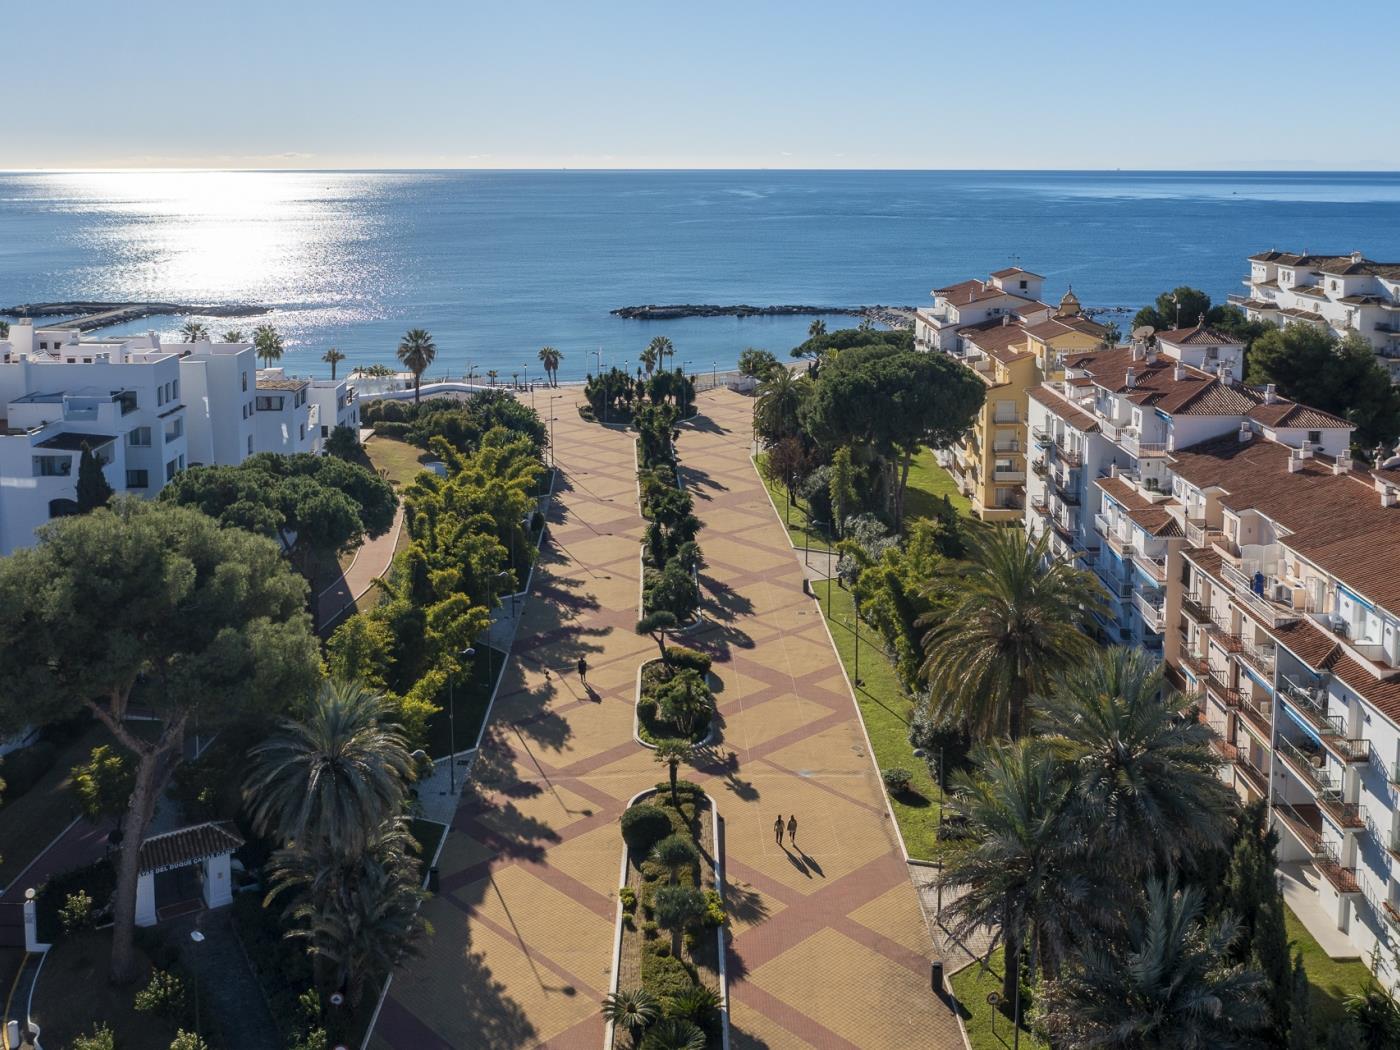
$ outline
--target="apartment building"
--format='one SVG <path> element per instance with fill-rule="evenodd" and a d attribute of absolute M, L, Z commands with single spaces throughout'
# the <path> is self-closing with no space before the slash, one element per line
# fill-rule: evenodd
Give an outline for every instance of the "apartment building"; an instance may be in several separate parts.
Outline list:
<path fill-rule="evenodd" d="M 937 452 L 938 460 L 951 474 L 981 520 L 996 522 L 1016 522 L 1022 518 L 1025 500 L 1028 394 L 1045 377 L 1047 368 L 1057 369 L 1062 355 L 1101 348 L 1107 330 L 1082 315 L 1080 302 L 1070 289 L 1054 312 L 1042 302 L 960 327 L 947 339 L 948 353 L 975 373 L 988 389 L 980 412 L 959 444 Z M 1005 271 L 992 275 L 992 281 L 1007 280 L 1026 271 Z M 1033 274 L 1024 279 L 1040 281 Z"/>
<path fill-rule="evenodd" d="M 1025 323 L 1037 323 L 1050 317 L 1053 309 L 1041 301 L 1044 277 L 1016 267 L 993 272 L 987 280 L 968 280 L 931 291 L 934 307 L 915 310 L 914 336 L 916 349 L 957 353 L 962 350 L 964 337 L 962 331 L 988 322 L 999 323 L 1004 316 Z"/>
<path fill-rule="evenodd" d="M 1063 373 L 1030 391 L 1028 410 L 1031 451 L 1025 524 L 1032 538 L 1051 532 L 1051 549 L 1057 556 L 1075 558 L 1098 573 L 1112 601 L 1098 624 L 1102 639 L 1163 653 L 1166 634 L 1169 555 L 1184 542 L 1184 532 L 1168 509 L 1172 488 L 1170 453 L 1216 437 L 1239 433 L 1241 426 L 1257 426 L 1277 440 L 1335 454 L 1346 448 L 1351 429 L 1343 420 L 1278 397 L 1272 388 L 1255 389 L 1235 381 L 1243 359 L 1243 345 L 1199 322 L 1195 327 L 1159 333 L 1153 340 L 1093 353 L 1063 355 Z"/>
<path fill-rule="evenodd" d="M 1171 452 L 1172 500 L 1168 509 L 1185 535 L 1177 563 L 1170 566 L 1168 666 L 1176 683 L 1194 697 L 1226 763 L 1223 774 L 1244 799 L 1267 799 L 1280 839 L 1279 855 L 1288 899 L 1305 923 L 1335 940 L 1340 932 L 1363 959 L 1377 943 L 1400 947 L 1400 594 L 1400 453 L 1369 469 L 1351 461 L 1344 444 L 1325 454 L 1314 441 L 1290 442 L 1253 419 L 1236 433 Z M 1386 979 L 1395 980 L 1388 952 L 1380 953 Z"/>
<path fill-rule="evenodd" d="M 1382 263 L 1367 259 L 1358 251 L 1345 255 L 1302 254 L 1269 250 L 1249 257 L 1250 271 L 1244 282 L 1248 294 L 1230 296 L 1228 300 L 1242 308 L 1250 319 L 1281 326 L 1292 323 L 1310 324 L 1341 337 L 1350 332 L 1359 333 L 1373 347 L 1394 381 L 1400 382 L 1400 263 Z"/>
<path fill-rule="evenodd" d="M 0 424 L 0 555 L 32 543 L 36 526 L 75 509 L 78 463 L 85 445 L 102 464 L 105 476 L 115 491 L 151 497 L 190 464 L 236 464 L 255 452 L 320 452 L 324 430 L 342 423 L 358 432 L 359 400 L 348 380 L 289 379 L 281 369 L 258 372 L 251 344 L 198 342 L 162 346 L 158 334 L 108 338 L 84 338 L 77 329 L 39 328 L 23 320 L 11 325 L 7 338 L 0 341 L 0 404 L 6 406 Z"/>

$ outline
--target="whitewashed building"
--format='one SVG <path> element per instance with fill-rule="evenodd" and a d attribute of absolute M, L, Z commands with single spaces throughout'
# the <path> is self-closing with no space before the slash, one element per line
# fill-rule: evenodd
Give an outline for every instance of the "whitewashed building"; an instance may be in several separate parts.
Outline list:
<path fill-rule="evenodd" d="M 1341 337 L 1351 332 L 1358 333 L 1372 346 L 1394 380 L 1400 383 L 1400 263 L 1384 263 L 1366 259 L 1359 251 L 1344 255 L 1301 254 L 1272 250 L 1249 257 L 1250 271 L 1244 282 L 1248 293 L 1229 296 L 1229 300 L 1243 309 L 1249 318 L 1281 326 L 1292 323 L 1309 324 Z"/>
<path fill-rule="evenodd" d="M 993 272 L 987 280 L 968 280 L 932 291 L 934 305 L 930 308 L 921 308 L 915 311 L 914 340 L 917 349 L 959 353 L 963 347 L 963 338 L 957 330 L 1008 317 L 1029 325 L 1048 320 L 1054 311 L 1049 305 L 1040 301 L 1044 283 L 1044 277 L 1016 267 Z"/>

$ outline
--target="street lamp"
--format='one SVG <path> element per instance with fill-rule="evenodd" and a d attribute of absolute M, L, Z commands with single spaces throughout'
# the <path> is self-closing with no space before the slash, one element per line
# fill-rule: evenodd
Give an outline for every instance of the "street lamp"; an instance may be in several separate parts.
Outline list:
<path fill-rule="evenodd" d="M 603 370 L 602 353 L 601 348 L 591 352 L 595 356 L 597 363 L 597 372 L 601 389 L 603 393 L 604 411 L 604 423 L 608 424 L 608 410 L 610 397 L 607 383 L 603 380 Z"/>
<path fill-rule="evenodd" d="M 832 569 L 832 552 L 829 528 L 831 523 L 809 519 L 809 526 L 818 526 L 822 527 L 827 549 L 827 558 L 824 572 L 826 577 L 827 604 L 828 616 L 830 611 Z M 807 556 L 804 545 L 804 567 L 807 562 Z"/>
<path fill-rule="evenodd" d="M 473 363 L 469 363 L 469 366 L 467 378 L 469 387 L 474 386 L 474 374 L 477 366 Z"/>
<path fill-rule="evenodd" d="M 555 452 L 554 424 L 557 420 L 558 416 L 552 415 L 549 420 L 550 426 L 550 464 L 551 470 L 557 469 L 557 464 Z"/>
<path fill-rule="evenodd" d="M 198 950 L 192 953 L 194 960 L 193 968 L 195 991 L 195 1020 L 196 1036 L 199 1036 L 201 1027 L 200 1020 L 200 1007 Z M 190 932 L 190 937 L 196 948 L 204 942 L 205 936 L 197 929 Z"/>
<path fill-rule="evenodd" d="M 456 764 L 455 732 L 455 673 L 449 675 L 449 749 L 450 794 L 456 796 L 455 768 Z M 469 659 L 475 657 L 476 653 L 475 648 L 469 647 L 459 651 L 458 655 Z"/>

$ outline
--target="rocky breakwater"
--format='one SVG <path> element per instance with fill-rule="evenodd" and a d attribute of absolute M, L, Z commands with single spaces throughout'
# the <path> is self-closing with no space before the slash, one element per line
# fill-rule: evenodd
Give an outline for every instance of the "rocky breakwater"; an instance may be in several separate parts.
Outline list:
<path fill-rule="evenodd" d="M 815 316 L 840 315 L 865 318 L 894 327 L 907 327 L 911 322 L 913 308 L 880 305 L 860 306 L 827 306 L 792 304 L 769 305 L 679 304 L 647 304 L 621 307 L 611 310 L 611 314 L 622 318 L 653 321 L 697 317 Z"/>

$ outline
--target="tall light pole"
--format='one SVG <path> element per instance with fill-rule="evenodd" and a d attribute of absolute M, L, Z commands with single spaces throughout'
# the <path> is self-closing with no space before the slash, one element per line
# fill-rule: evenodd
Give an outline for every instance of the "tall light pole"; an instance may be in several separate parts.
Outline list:
<path fill-rule="evenodd" d="M 474 375 L 476 368 L 475 364 L 469 362 L 468 377 L 467 375 L 468 382 L 468 386 L 474 386 Z"/>
<path fill-rule="evenodd" d="M 600 386 L 604 395 L 604 423 L 608 423 L 608 409 L 610 398 L 607 385 L 603 379 L 603 373 L 602 352 L 600 347 L 592 352 L 597 361 L 597 370 Z"/>
<path fill-rule="evenodd" d="M 456 796 L 456 780 L 455 775 L 456 761 L 455 734 L 455 672 L 449 675 L 449 750 L 450 794 Z M 459 657 L 473 658 L 476 654 L 475 648 L 469 647 L 459 651 Z"/>
<path fill-rule="evenodd" d="M 194 960 L 193 966 L 195 993 L 195 1035 L 199 1037 L 201 1028 L 200 1019 L 199 966 L 198 958 L 199 954 L 198 947 L 206 940 L 202 932 L 197 929 L 190 932 L 190 938 L 197 948 L 192 953 Z"/>

